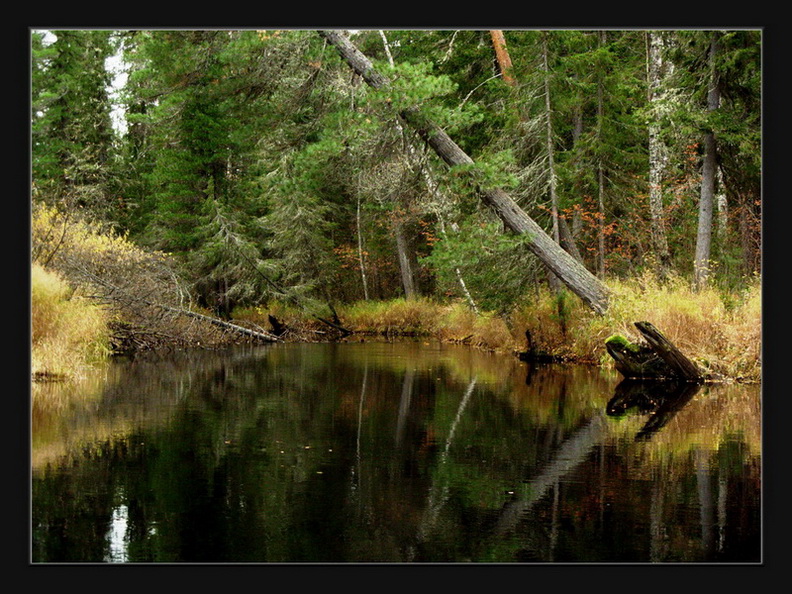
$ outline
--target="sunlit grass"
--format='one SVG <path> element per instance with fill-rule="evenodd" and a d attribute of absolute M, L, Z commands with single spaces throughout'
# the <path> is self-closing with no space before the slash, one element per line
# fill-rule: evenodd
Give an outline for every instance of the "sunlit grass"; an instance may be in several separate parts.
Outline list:
<path fill-rule="evenodd" d="M 107 326 L 109 319 L 106 310 L 75 293 L 59 275 L 34 263 L 31 270 L 31 370 L 34 377 L 69 378 L 80 377 L 88 368 L 105 360 L 110 352 Z"/>
<path fill-rule="evenodd" d="M 356 302 L 338 307 L 337 311 L 343 325 L 358 334 L 392 337 L 405 336 L 431 337 L 445 342 L 458 342 L 497 352 L 518 352 L 526 349 L 526 329 L 530 332 L 533 347 L 537 351 L 566 360 L 596 364 L 612 369 L 613 363 L 605 348 L 605 340 L 616 333 L 639 342 L 642 337 L 633 324 L 638 321 L 649 321 L 688 356 L 709 370 L 734 379 L 760 381 L 761 374 L 761 283 L 758 279 L 740 293 L 721 293 L 715 287 L 693 292 L 688 281 L 679 276 L 672 276 L 663 281 L 648 274 L 629 280 L 608 280 L 612 294 L 610 306 L 605 315 L 596 315 L 579 299 L 568 291 L 556 294 L 544 287 L 527 297 L 506 316 L 484 311 L 478 316 L 461 301 L 446 303 L 427 298 Z M 267 312 L 294 328 L 307 327 L 322 329 L 296 308 L 275 304 L 269 307 L 234 314 L 268 328 Z"/>
<path fill-rule="evenodd" d="M 640 340 L 641 336 L 633 324 L 638 321 L 649 321 L 688 356 L 706 368 L 730 377 L 758 381 L 761 375 L 761 283 L 756 281 L 740 294 L 723 295 L 712 287 L 695 293 L 686 280 L 673 276 L 662 283 L 650 274 L 626 281 L 611 280 L 608 284 L 612 291 L 611 303 L 606 315 L 594 315 L 579 299 L 568 297 L 559 308 L 559 298 L 548 291 L 542 292 L 531 302 L 516 309 L 512 315 L 513 326 L 528 328 L 536 345 L 543 350 L 578 360 L 586 360 L 606 365 L 613 365 L 604 345 L 606 339 L 613 334 L 620 334 L 632 340 Z"/>

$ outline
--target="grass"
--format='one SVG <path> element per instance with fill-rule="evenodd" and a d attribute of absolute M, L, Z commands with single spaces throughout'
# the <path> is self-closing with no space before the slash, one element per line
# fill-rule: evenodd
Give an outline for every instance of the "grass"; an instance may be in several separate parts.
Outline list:
<path fill-rule="evenodd" d="M 79 377 L 88 369 L 106 359 L 110 352 L 108 334 L 108 314 L 104 309 L 78 296 L 63 280 L 59 275 L 34 263 L 31 270 L 31 372 L 36 379 L 68 379 Z"/>
<path fill-rule="evenodd" d="M 432 337 L 446 342 L 460 342 L 497 352 L 518 352 L 526 349 L 525 330 L 530 331 L 534 348 L 538 351 L 566 360 L 612 367 L 613 363 L 605 348 L 606 339 L 618 334 L 633 342 L 643 341 L 633 322 L 649 321 L 688 356 L 709 370 L 741 381 L 759 381 L 761 377 L 761 284 L 757 279 L 740 293 L 722 293 L 713 287 L 696 293 L 682 277 L 671 277 L 662 282 L 649 274 L 629 280 L 610 280 L 608 284 L 612 291 L 611 305 L 605 315 L 596 315 L 570 292 L 555 294 L 542 287 L 503 317 L 487 312 L 477 317 L 463 302 L 442 303 L 429 298 L 364 301 L 337 307 L 343 325 L 359 334 L 391 337 L 400 336 Z M 254 317 L 261 326 L 267 327 L 267 310 L 290 326 L 321 328 L 298 311 L 280 305 L 266 310 L 240 312 L 240 317 Z"/>
<path fill-rule="evenodd" d="M 637 321 L 649 321 L 688 356 L 710 370 L 735 379 L 758 381 L 761 375 L 761 282 L 755 281 L 739 294 L 722 294 L 713 287 L 696 293 L 682 277 L 673 277 L 662 282 L 648 274 L 628 281 L 609 281 L 612 292 L 611 304 L 605 316 L 596 316 L 577 299 L 566 304 L 563 315 L 559 315 L 555 296 L 542 292 L 534 302 L 517 308 L 512 315 L 513 325 L 530 328 L 535 342 L 544 350 L 573 359 L 608 365 L 613 364 L 605 348 L 605 340 L 617 333 L 634 342 L 641 342 L 641 336 L 633 324 Z"/>

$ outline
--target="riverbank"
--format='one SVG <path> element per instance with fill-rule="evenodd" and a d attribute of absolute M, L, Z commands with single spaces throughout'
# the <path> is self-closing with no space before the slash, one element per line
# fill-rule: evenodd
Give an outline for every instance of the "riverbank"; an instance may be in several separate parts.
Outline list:
<path fill-rule="evenodd" d="M 426 298 L 365 301 L 337 306 L 332 320 L 281 303 L 235 310 L 231 322 L 256 331 L 273 331 L 273 320 L 283 325 L 283 340 L 304 342 L 390 340 L 408 337 L 428 338 L 516 356 L 527 351 L 546 359 L 612 367 L 613 363 L 605 348 L 605 341 L 615 333 L 640 342 L 634 321 L 650 321 L 688 356 L 707 370 L 736 381 L 755 382 L 761 381 L 761 284 L 758 280 L 739 293 L 721 293 L 713 288 L 694 293 L 683 279 L 675 277 L 662 281 L 646 276 L 627 281 L 611 280 L 609 286 L 614 294 L 607 314 L 598 316 L 567 291 L 556 294 L 542 286 L 505 313 L 482 312 L 477 315 L 463 302 L 441 302 Z M 35 380 L 66 379 L 80 375 L 84 369 L 121 352 L 175 348 L 223 348 L 246 338 L 210 325 L 181 320 L 172 324 L 189 324 L 189 330 L 175 327 L 170 334 L 143 332 L 112 318 L 108 310 L 79 296 L 56 274 L 34 265 L 32 279 L 32 373 Z"/>
<path fill-rule="evenodd" d="M 722 293 L 713 288 L 695 292 L 683 278 L 671 276 L 662 282 L 648 275 L 627 281 L 612 280 L 608 283 L 613 293 L 611 306 L 605 315 L 597 315 L 568 292 L 553 293 L 545 287 L 526 297 L 508 313 L 483 312 L 478 316 L 462 302 L 444 303 L 425 298 L 384 301 L 364 301 L 336 307 L 338 325 L 349 331 L 349 335 L 339 336 L 337 330 L 295 308 L 280 304 L 236 311 L 234 318 L 240 323 L 270 328 L 269 315 L 273 317 L 300 340 L 322 340 L 333 336 L 340 340 L 395 339 L 399 337 L 424 337 L 464 344 L 496 352 L 517 354 L 531 350 L 538 356 L 553 360 L 612 366 L 613 362 L 605 347 L 605 341 L 616 333 L 639 343 L 643 338 L 634 326 L 635 321 L 650 321 L 685 354 L 708 371 L 737 381 L 756 382 L 761 381 L 761 282 L 757 280 L 740 293 Z"/>

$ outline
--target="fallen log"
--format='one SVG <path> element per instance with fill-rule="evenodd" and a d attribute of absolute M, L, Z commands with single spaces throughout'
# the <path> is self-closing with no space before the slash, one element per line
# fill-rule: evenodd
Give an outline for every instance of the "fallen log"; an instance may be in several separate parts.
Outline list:
<path fill-rule="evenodd" d="M 102 278 L 92 274 L 86 275 L 99 286 L 104 286 L 109 292 L 103 295 L 90 295 L 89 297 L 109 302 L 138 303 L 177 315 L 188 317 L 206 322 L 212 325 L 252 338 L 266 342 L 278 342 L 278 337 L 263 331 L 259 332 L 245 328 L 241 326 L 199 313 L 177 307 L 151 301 L 135 295 L 130 294 Z"/>
<path fill-rule="evenodd" d="M 687 357 L 655 327 L 650 322 L 642 321 L 634 324 L 643 336 L 647 344 L 636 344 L 619 335 L 612 336 L 606 340 L 605 345 L 608 352 L 614 360 L 616 369 L 627 379 L 678 380 L 689 382 L 701 382 L 707 379 L 715 379 L 711 376 L 706 377 L 702 369 Z"/>
<path fill-rule="evenodd" d="M 242 327 L 232 323 L 223 321 L 218 319 L 191 311 L 162 304 L 154 303 L 140 299 L 138 300 L 148 305 L 162 309 L 178 315 L 194 318 L 227 330 L 266 342 L 277 342 L 278 338 L 271 334 L 264 332 L 259 332 Z"/>

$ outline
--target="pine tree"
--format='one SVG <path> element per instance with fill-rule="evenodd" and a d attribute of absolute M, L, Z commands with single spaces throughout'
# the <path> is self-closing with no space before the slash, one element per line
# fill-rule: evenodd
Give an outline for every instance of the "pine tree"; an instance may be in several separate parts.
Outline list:
<path fill-rule="evenodd" d="M 32 116 L 32 176 L 35 187 L 34 197 L 50 202 L 90 210 L 94 215 L 107 217 L 112 207 L 107 190 L 109 165 L 113 148 L 113 133 L 110 116 L 111 107 L 108 92 L 110 76 L 105 67 L 105 61 L 113 51 L 109 31 L 95 30 L 53 31 L 57 39 L 46 47 L 39 33 L 33 35 Z"/>

